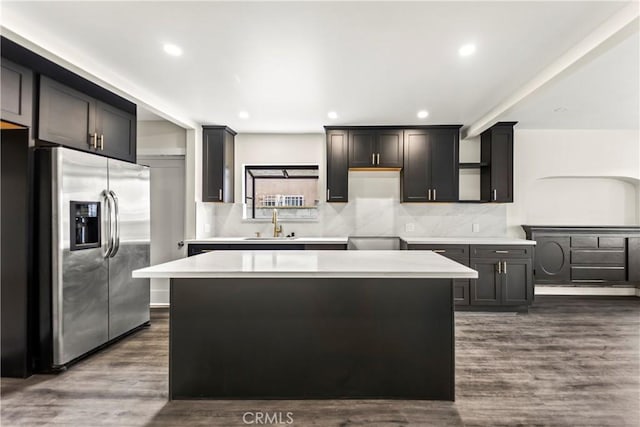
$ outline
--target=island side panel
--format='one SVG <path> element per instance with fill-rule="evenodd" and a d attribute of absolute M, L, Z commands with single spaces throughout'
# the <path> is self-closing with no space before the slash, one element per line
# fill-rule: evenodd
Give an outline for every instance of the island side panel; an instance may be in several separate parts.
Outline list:
<path fill-rule="evenodd" d="M 454 331 L 452 279 L 423 279 L 359 278 L 339 279 L 317 278 L 235 278 L 229 279 L 208 278 L 204 279 L 171 279 L 170 335 L 170 399 L 263 398 L 388 398 L 454 400 Z"/>

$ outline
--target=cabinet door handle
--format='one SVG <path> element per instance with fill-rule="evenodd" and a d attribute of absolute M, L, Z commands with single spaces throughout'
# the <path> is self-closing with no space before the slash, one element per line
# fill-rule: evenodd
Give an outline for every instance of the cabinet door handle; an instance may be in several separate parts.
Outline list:
<path fill-rule="evenodd" d="M 381 164 L 380 163 L 380 154 L 378 153 L 376 154 L 377 158 L 377 165 Z"/>
<path fill-rule="evenodd" d="M 492 193 L 493 199 L 491 200 L 496 201 L 497 199 L 497 190 L 495 189 L 493 189 L 493 195 Z"/>
<path fill-rule="evenodd" d="M 503 263 L 503 274 L 507 274 L 507 263 L 505 260 Z"/>
<path fill-rule="evenodd" d="M 434 201 L 437 200 L 436 191 L 435 187 L 433 190 L 433 199 Z"/>
<path fill-rule="evenodd" d="M 502 264 L 503 263 L 499 262 L 497 264 L 497 270 L 498 274 L 501 274 L 502 272 Z"/>
<path fill-rule="evenodd" d="M 219 189 L 219 200 L 222 201 L 223 197 L 222 189 Z"/>
<path fill-rule="evenodd" d="M 429 187 L 428 192 L 428 200 L 431 201 L 431 190 Z"/>
<path fill-rule="evenodd" d="M 434 250 L 433 251 L 433 252 L 438 253 L 446 253 L 446 250 L 440 249 L 436 249 Z"/>
<path fill-rule="evenodd" d="M 92 148 L 97 149 L 97 133 L 92 133 L 94 134 L 90 134 L 91 142 L 90 144 Z"/>
<path fill-rule="evenodd" d="M 327 200 L 330 200 L 330 190 L 331 189 L 327 188 Z"/>
<path fill-rule="evenodd" d="M 494 253 L 499 254 L 507 254 L 510 252 L 507 250 L 495 250 Z"/>
<path fill-rule="evenodd" d="M 104 150 L 104 136 L 102 133 L 98 139 L 99 143 L 99 146 L 100 150 Z"/>
<path fill-rule="evenodd" d="M 375 153 L 372 153 L 372 165 L 375 165 Z"/>

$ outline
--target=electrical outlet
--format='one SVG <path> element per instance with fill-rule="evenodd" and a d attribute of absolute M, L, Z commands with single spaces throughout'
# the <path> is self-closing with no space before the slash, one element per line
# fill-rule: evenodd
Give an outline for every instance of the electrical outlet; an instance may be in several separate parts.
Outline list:
<path fill-rule="evenodd" d="M 413 223 L 406 223 L 405 226 L 405 232 L 414 232 L 415 230 L 415 224 Z"/>
<path fill-rule="evenodd" d="M 477 223 L 473 223 L 472 226 L 472 232 L 476 233 L 480 231 L 480 225 Z"/>
<path fill-rule="evenodd" d="M 211 225 L 207 223 L 205 223 L 204 226 L 204 232 L 208 233 L 209 232 L 211 231 Z"/>

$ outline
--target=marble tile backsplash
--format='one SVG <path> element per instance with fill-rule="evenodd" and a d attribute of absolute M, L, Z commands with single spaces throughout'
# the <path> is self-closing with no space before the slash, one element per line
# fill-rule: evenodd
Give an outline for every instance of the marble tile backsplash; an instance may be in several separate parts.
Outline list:
<path fill-rule="evenodd" d="M 292 231 L 301 236 L 389 235 L 418 236 L 507 236 L 506 215 L 506 204 L 460 204 L 454 203 L 432 204 L 400 204 L 396 199 L 356 198 L 348 203 L 343 204 L 339 203 L 335 204 L 322 203 L 319 208 L 319 220 L 311 222 L 282 222 L 284 233 L 288 234 Z M 264 236 L 269 236 L 273 229 L 270 221 L 262 222 L 242 219 L 243 208 L 241 203 L 226 204 L 199 203 L 197 209 L 198 227 L 198 238 L 221 236 L 235 237 L 240 236 L 252 236 L 259 232 Z M 473 232 L 473 224 L 478 224 L 479 232 Z"/>
<path fill-rule="evenodd" d="M 294 232 L 298 235 L 311 237 L 322 236 L 376 235 L 425 236 L 484 236 L 501 237 L 507 235 L 507 206 L 503 204 L 477 203 L 400 203 L 400 185 L 398 172 L 351 172 L 349 176 L 349 203 L 319 203 L 319 220 L 306 222 L 282 222 L 284 235 Z M 239 203 L 229 204 L 197 203 L 196 211 L 197 219 L 197 238 L 220 236 L 231 237 L 253 236 L 258 231 L 264 236 L 272 235 L 273 227 L 270 221 L 243 220 L 243 205 Z M 473 232 L 473 224 L 477 224 L 478 232 Z"/>

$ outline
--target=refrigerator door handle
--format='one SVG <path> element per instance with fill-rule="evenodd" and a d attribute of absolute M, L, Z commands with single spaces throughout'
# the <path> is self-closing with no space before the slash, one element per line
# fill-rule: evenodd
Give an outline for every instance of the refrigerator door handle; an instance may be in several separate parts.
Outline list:
<path fill-rule="evenodd" d="M 112 214 L 113 212 L 111 198 L 107 190 L 103 190 L 102 194 L 106 211 L 106 215 L 107 221 L 105 229 L 104 238 L 106 242 L 105 250 L 103 254 L 103 258 L 109 258 L 113 249 L 113 232 L 112 234 L 113 227 Z"/>
<path fill-rule="evenodd" d="M 120 232 L 119 228 L 120 228 L 119 208 L 118 199 L 114 191 L 110 190 L 109 193 L 113 201 L 114 205 L 114 231 L 113 235 L 114 243 L 113 249 L 109 257 L 114 257 L 117 253 L 119 249 L 120 243 Z"/>

